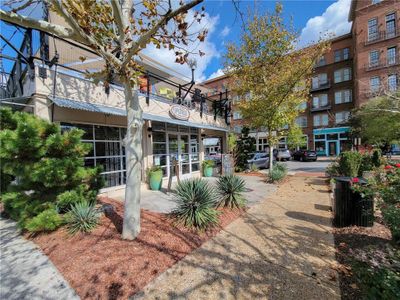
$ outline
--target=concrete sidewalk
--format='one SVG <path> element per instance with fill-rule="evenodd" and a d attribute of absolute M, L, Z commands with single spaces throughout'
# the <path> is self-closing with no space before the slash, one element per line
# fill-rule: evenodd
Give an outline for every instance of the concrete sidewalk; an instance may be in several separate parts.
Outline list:
<path fill-rule="evenodd" d="M 25 239 L 21 236 L 15 222 L 0 218 L 0 236 L 1 244 L 0 248 L 1 256 L 0 279 L 0 299 L 15 300 L 29 299 L 30 300 L 65 300 L 72 300 L 79 299 L 75 292 L 64 279 L 52 263 L 38 248 L 35 244 Z"/>
<path fill-rule="evenodd" d="M 330 213 L 328 209 L 329 201 L 328 187 L 323 179 L 296 176 L 281 185 L 275 194 L 258 204 L 251 207 L 246 215 L 231 224 L 217 236 L 187 256 L 151 283 L 140 293 L 132 298 L 137 299 L 333 299 L 340 299 L 338 276 L 330 267 L 335 261 L 333 236 L 330 231 L 331 227 Z"/>

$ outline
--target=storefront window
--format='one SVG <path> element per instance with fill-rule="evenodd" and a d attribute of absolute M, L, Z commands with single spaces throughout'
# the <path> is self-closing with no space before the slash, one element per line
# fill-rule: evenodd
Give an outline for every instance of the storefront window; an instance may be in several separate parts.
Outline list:
<path fill-rule="evenodd" d="M 326 155 L 326 148 L 325 141 L 316 141 L 315 144 L 315 150 L 317 153 L 317 155 Z"/>
<path fill-rule="evenodd" d="M 328 140 L 337 140 L 338 138 L 338 134 L 328 134 L 327 137 Z"/>

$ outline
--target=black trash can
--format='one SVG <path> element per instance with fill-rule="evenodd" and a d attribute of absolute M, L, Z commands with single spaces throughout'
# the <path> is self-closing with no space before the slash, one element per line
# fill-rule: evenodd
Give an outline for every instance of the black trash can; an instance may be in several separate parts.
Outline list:
<path fill-rule="evenodd" d="M 344 227 L 354 225 L 368 227 L 373 226 L 374 214 L 373 199 L 368 199 L 362 198 L 360 194 L 352 190 L 351 185 L 352 177 L 336 177 L 335 197 L 334 198 L 333 208 L 334 218 L 333 222 L 335 227 Z M 359 178 L 359 184 L 366 184 L 367 181 Z"/>

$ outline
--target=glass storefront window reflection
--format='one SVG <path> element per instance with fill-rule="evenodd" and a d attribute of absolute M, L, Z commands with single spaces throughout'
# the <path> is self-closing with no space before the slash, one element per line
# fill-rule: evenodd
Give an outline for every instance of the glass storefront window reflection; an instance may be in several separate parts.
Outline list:
<path fill-rule="evenodd" d="M 315 151 L 316 151 L 318 155 L 326 155 L 325 141 L 316 141 L 315 144 Z"/>

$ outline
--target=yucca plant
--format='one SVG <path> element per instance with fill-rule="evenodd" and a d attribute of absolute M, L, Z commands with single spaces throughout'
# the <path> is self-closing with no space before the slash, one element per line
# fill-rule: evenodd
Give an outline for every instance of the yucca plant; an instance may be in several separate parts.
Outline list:
<path fill-rule="evenodd" d="M 217 201 L 217 206 L 220 207 L 241 208 L 245 206 L 246 202 L 245 198 L 243 197 L 243 193 L 245 190 L 245 183 L 243 179 L 235 175 L 225 175 L 227 176 L 222 176 L 218 179 L 217 184 L 217 190 L 220 197 L 218 203 Z"/>
<path fill-rule="evenodd" d="M 204 230 L 217 224 L 218 222 L 218 211 L 214 208 L 216 199 L 214 190 L 206 181 L 199 178 L 194 179 L 190 179 L 182 181 L 177 185 L 175 200 L 177 204 L 177 208 L 173 210 L 172 215 L 176 220 L 178 224 L 182 224 L 186 227 L 193 228 L 199 230 Z"/>
<path fill-rule="evenodd" d="M 69 233 L 73 235 L 79 232 L 83 232 L 86 233 L 91 231 L 98 225 L 100 216 L 100 210 L 96 209 L 94 205 L 86 201 L 84 201 L 73 204 L 69 212 L 66 214 L 65 219 Z"/>

